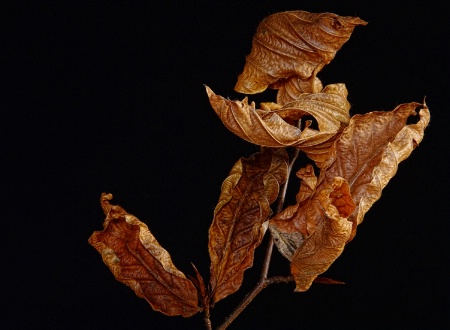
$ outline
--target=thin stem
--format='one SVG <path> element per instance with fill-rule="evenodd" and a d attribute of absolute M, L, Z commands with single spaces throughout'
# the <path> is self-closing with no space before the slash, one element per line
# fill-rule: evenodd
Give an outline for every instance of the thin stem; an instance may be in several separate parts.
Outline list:
<path fill-rule="evenodd" d="M 204 315 L 203 319 L 204 319 L 205 326 L 207 330 L 212 330 L 212 326 L 210 316 L 210 311 L 209 304 L 206 304 L 204 307 L 203 313 Z"/>
<path fill-rule="evenodd" d="M 274 241 L 272 237 L 270 236 L 268 244 L 266 251 L 265 259 L 264 260 L 260 278 L 260 282 L 261 282 L 267 279 L 268 272 L 270 264 L 272 252 L 273 251 Z"/>
<path fill-rule="evenodd" d="M 292 170 L 292 168 L 299 155 L 299 149 L 296 148 L 292 157 L 288 165 L 287 177 L 286 181 L 283 185 L 280 194 L 277 206 L 276 213 L 277 214 L 281 212 L 283 208 L 285 199 L 285 197 L 289 181 L 289 177 Z"/>
<path fill-rule="evenodd" d="M 275 276 L 271 278 L 266 278 L 265 280 L 261 281 L 246 295 L 244 299 L 236 308 L 230 316 L 226 318 L 224 322 L 218 327 L 217 326 L 216 330 L 223 330 L 227 328 L 237 317 L 250 303 L 258 294 L 270 284 L 281 283 L 288 283 L 294 281 L 293 276 Z"/>
<path fill-rule="evenodd" d="M 271 278 L 267 278 L 274 244 L 274 240 L 271 236 L 268 244 L 259 282 L 256 285 L 244 298 L 242 302 L 238 305 L 232 313 L 225 319 L 223 323 L 216 328 L 216 330 L 225 330 L 250 303 L 259 293 L 269 285 L 275 283 L 288 283 L 294 280 L 292 276 L 276 276 Z M 276 215 L 282 211 L 285 199 L 290 174 L 294 163 L 298 157 L 299 153 L 299 149 L 295 149 L 294 153 L 288 165 L 287 177 L 286 182 L 282 185 L 276 210 Z"/>

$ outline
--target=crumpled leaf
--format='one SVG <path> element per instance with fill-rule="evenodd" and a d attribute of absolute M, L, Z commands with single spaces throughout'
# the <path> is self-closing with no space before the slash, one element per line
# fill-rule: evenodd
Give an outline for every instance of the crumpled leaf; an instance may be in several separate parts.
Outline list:
<path fill-rule="evenodd" d="M 297 203 L 286 208 L 270 220 L 269 224 L 269 228 L 273 236 L 275 243 L 281 254 L 291 261 L 299 247 L 309 239 L 317 230 L 327 218 L 333 215 L 345 218 L 349 216 L 356 207 L 350 195 L 348 184 L 345 179 L 337 177 L 328 184 L 317 187 L 317 178 L 311 165 L 300 170 L 297 174 L 302 179 L 299 192 L 296 197 Z M 323 212 L 332 206 L 334 207 L 326 214 Z"/>
<path fill-rule="evenodd" d="M 317 181 L 312 165 L 308 164 L 306 168 L 301 168 L 296 174 L 301 180 L 299 191 L 296 196 L 296 204 L 287 207 L 270 220 L 269 229 L 276 245 L 281 254 L 290 261 L 298 248 L 304 241 L 305 237 L 309 236 L 308 232 L 313 233 L 315 230 L 312 220 L 307 224 L 307 217 L 313 218 L 317 212 L 313 207 L 305 207 L 314 193 L 316 187 Z"/>
<path fill-rule="evenodd" d="M 211 105 L 221 120 L 228 129 L 245 140 L 258 145 L 273 147 L 294 146 L 305 152 L 309 157 L 318 163 L 322 163 L 329 158 L 329 153 L 337 134 L 348 124 L 350 118 L 349 113 L 350 105 L 346 98 L 348 93 L 344 84 L 332 84 L 327 86 L 319 93 L 308 94 L 304 93 L 295 101 L 275 110 L 256 110 L 254 101 L 249 105 L 247 97 L 240 101 L 232 101 L 215 94 L 210 88 L 206 87 Z M 317 122 L 318 129 L 310 128 L 311 121 L 307 121 L 303 130 L 287 122 L 296 121 L 307 115 L 312 115 Z"/>
<path fill-rule="evenodd" d="M 278 89 L 277 98 L 277 104 L 284 105 L 288 103 L 292 102 L 298 99 L 302 93 L 319 93 L 323 88 L 322 82 L 314 75 L 307 80 L 303 80 L 296 76 L 291 77 L 287 79 L 280 80 L 275 83 L 269 86 L 274 89 Z"/>
<path fill-rule="evenodd" d="M 342 178 L 336 177 L 331 185 L 324 186 L 311 201 L 310 205 L 319 203 L 321 208 L 314 207 L 315 210 L 319 210 L 313 219 L 309 219 L 306 221 L 321 221 L 317 223 L 317 228 L 296 251 L 291 262 L 291 272 L 294 277 L 296 284 L 295 292 L 302 292 L 308 290 L 317 276 L 325 272 L 343 251 L 346 243 L 351 234 L 352 228 L 352 223 L 346 219 L 350 210 L 353 211 L 355 207 L 350 195 L 347 181 Z M 346 213 L 340 213 L 343 209 Z"/>
<path fill-rule="evenodd" d="M 334 154 L 330 159 L 324 172 L 324 178 L 325 182 L 331 181 L 333 177 L 338 176 L 345 178 L 349 183 L 352 197 L 356 204 L 356 211 L 348 218 L 354 225 L 351 240 L 356 232 L 356 228 L 363 220 L 364 215 L 381 196 L 382 190 L 396 173 L 399 163 L 407 158 L 415 147 L 423 140 L 424 131 L 430 120 L 430 115 L 427 104 L 409 103 L 397 106 L 393 111 L 389 112 L 378 111 L 352 117 L 350 124 L 344 131 L 336 143 Z M 423 107 L 419 112 L 420 120 L 415 124 L 406 125 L 408 117 L 416 114 L 416 107 Z"/>
<path fill-rule="evenodd" d="M 110 269 L 116 279 L 130 287 L 138 297 L 146 299 L 153 309 L 170 316 L 179 315 L 186 317 L 192 316 L 199 311 L 197 290 L 192 282 L 180 271 L 174 266 L 168 252 L 160 246 L 145 224 L 132 215 L 127 213 L 122 207 L 108 204 L 112 198 L 112 194 L 101 194 L 101 204 L 106 216 L 103 226 L 103 231 L 95 231 L 89 239 L 89 243 L 101 254 L 104 262 Z"/>
<path fill-rule="evenodd" d="M 253 39 L 251 54 L 247 56 L 244 70 L 239 77 L 235 89 L 238 93 L 253 94 L 263 92 L 267 87 L 281 80 L 295 76 L 313 86 L 317 83 L 315 76 L 320 70 L 334 58 L 336 53 L 350 37 L 356 25 L 366 25 L 366 22 L 356 17 L 344 17 L 329 13 L 311 13 L 304 11 L 288 11 L 274 14 L 265 18 L 259 25 Z M 313 87 L 309 88 L 313 92 Z M 280 87 L 273 85 L 274 88 Z"/>
<path fill-rule="evenodd" d="M 236 163 L 223 183 L 220 198 L 214 212 L 214 218 L 209 231 L 209 252 L 211 260 L 211 280 L 210 284 L 214 303 L 238 290 L 242 282 L 244 271 L 252 266 L 255 248 L 260 244 L 264 234 L 263 224 L 271 214 L 270 204 L 274 202 L 278 195 L 280 185 L 286 180 L 288 155 L 284 149 L 269 149 L 265 148 L 262 152 L 254 154 L 248 159 L 242 158 Z"/>
<path fill-rule="evenodd" d="M 303 179 L 297 199 L 297 204 L 289 207 L 270 220 L 269 228 L 281 253 L 291 261 L 291 270 L 296 280 L 298 292 L 308 289 L 314 277 L 325 271 L 340 254 L 345 244 L 349 242 L 355 234 L 357 225 L 361 223 L 366 212 L 381 195 L 381 191 L 395 174 L 399 163 L 408 157 L 412 151 L 423 139 L 424 131 L 429 122 L 430 116 L 426 104 L 410 103 L 400 105 L 391 112 L 373 112 L 363 115 L 357 115 L 352 118 L 349 125 L 335 143 L 334 153 L 323 169 L 315 187 L 313 187 L 315 177 L 310 166 L 300 171 L 299 177 Z M 318 198 L 331 186 L 336 183 L 337 177 L 346 182 L 345 189 L 330 194 L 332 208 L 328 208 L 327 218 L 322 215 L 327 209 L 323 202 L 331 202 L 325 198 Z M 408 117 L 416 114 L 415 108 L 423 106 L 419 113 L 420 119 L 416 124 L 405 125 Z M 330 215 L 335 208 L 340 217 Z M 319 206 L 318 201 L 322 202 Z"/>

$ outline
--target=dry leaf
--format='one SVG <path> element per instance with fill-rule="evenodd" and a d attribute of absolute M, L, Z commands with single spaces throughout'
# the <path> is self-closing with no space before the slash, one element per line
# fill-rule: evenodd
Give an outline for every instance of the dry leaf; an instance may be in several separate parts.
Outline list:
<path fill-rule="evenodd" d="M 297 100 L 301 94 L 306 93 L 319 93 L 323 88 L 322 82 L 314 75 L 310 78 L 306 80 L 302 80 L 302 79 L 296 76 L 281 80 L 274 84 L 269 86 L 274 89 L 278 89 L 277 98 L 277 104 L 284 105 L 293 101 Z"/>
<path fill-rule="evenodd" d="M 363 115 L 357 115 L 352 118 L 349 125 L 335 143 L 334 153 L 322 171 L 316 187 L 312 187 L 315 181 L 310 166 L 303 170 L 299 176 L 303 179 L 297 199 L 297 204 L 289 207 L 270 220 L 269 228 L 281 253 L 291 261 L 291 270 L 296 280 L 298 292 L 307 290 L 316 276 L 327 269 L 343 250 L 344 246 L 355 234 L 357 225 L 361 223 L 364 215 L 376 200 L 380 198 L 382 189 L 395 174 L 399 163 L 408 157 L 412 151 L 422 140 L 425 128 L 429 121 L 429 112 L 427 107 L 418 103 L 402 104 L 390 112 L 373 112 Z M 348 184 L 342 185 L 340 189 L 327 195 L 328 199 L 323 197 L 324 191 L 328 191 L 330 186 L 336 185 L 336 179 L 343 180 Z M 407 117 L 416 114 L 415 108 L 423 106 L 419 113 L 421 119 L 415 124 L 406 125 Z M 331 203 L 332 207 L 327 208 L 324 202 Z M 325 217 L 324 210 L 328 210 Z"/>
<path fill-rule="evenodd" d="M 344 84 L 333 84 L 325 87 L 320 93 L 308 94 L 302 94 L 296 101 L 274 110 L 256 110 L 254 102 L 249 105 L 246 97 L 243 101 L 232 101 L 215 94 L 210 88 L 206 87 L 211 105 L 221 120 L 228 129 L 245 140 L 258 145 L 272 147 L 295 146 L 304 152 L 319 164 L 329 158 L 329 152 L 337 134 L 348 124 L 350 118 L 349 113 L 350 105 L 347 100 L 347 91 Z M 307 115 L 312 115 L 317 122 L 318 129 L 311 128 L 309 121 L 305 123 L 305 128 L 301 130 L 288 122 L 296 121 Z"/>
<path fill-rule="evenodd" d="M 347 181 L 341 178 L 335 178 L 331 185 L 324 186 L 316 196 L 306 208 L 310 205 L 319 203 L 322 208 L 314 207 L 314 210 L 320 210 L 313 219 L 306 220 L 318 222 L 317 228 L 304 242 L 297 250 L 293 256 L 291 263 L 291 272 L 294 277 L 296 284 L 296 292 L 307 291 L 317 276 L 325 272 L 342 252 L 349 237 L 350 237 L 352 229 L 352 223 L 346 219 L 347 213 L 353 211 L 355 205 L 350 197 L 348 185 Z M 340 213 L 343 209 L 346 213 Z"/>
<path fill-rule="evenodd" d="M 101 205 L 106 215 L 103 231 L 94 232 L 89 239 L 89 243 L 101 254 L 104 262 L 110 269 L 116 279 L 130 287 L 138 297 L 146 299 L 153 309 L 170 316 L 179 315 L 186 317 L 192 316 L 199 311 L 197 290 L 190 280 L 174 266 L 167 251 L 160 246 L 145 224 L 119 206 L 110 205 L 109 201 L 113 198 L 111 194 L 102 194 Z"/>
<path fill-rule="evenodd" d="M 429 110 L 425 104 L 409 103 L 400 105 L 390 112 L 378 111 L 352 117 L 350 124 L 344 131 L 336 143 L 334 156 L 330 158 L 323 176 L 326 182 L 330 181 L 333 177 L 338 176 L 345 178 L 349 183 L 351 194 L 357 206 L 355 211 L 348 219 L 354 223 L 352 239 L 356 232 L 356 226 L 362 222 L 364 215 L 374 203 L 380 198 L 382 190 L 396 173 L 399 163 L 408 157 L 412 151 L 423 139 L 424 131 L 430 120 Z M 415 108 L 422 107 L 419 113 L 420 119 L 416 124 L 406 125 L 407 117 L 416 115 Z"/>
<path fill-rule="evenodd" d="M 262 225 L 267 220 L 271 213 L 270 204 L 274 202 L 278 195 L 280 185 L 286 180 L 288 155 L 284 149 L 265 149 L 260 153 L 256 153 L 247 159 L 241 158 L 234 166 L 222 185 L 222 191 L 217 205 L 214 212 L 214 218 L 209 231 L 209 251 L 211 259 L 211 286 L 213 294 L 213 301 L 216 302 L 235 292 L 241 286 L 244 271 L 252 266 L 254 250 L 261 242 L 264 232 Z"/>
<path fill-rule="evenodd" d="M 274 239 L 275 243 L 281 254 L 291 261 L 296 251 L 316 232 L 318 227 L 322 226 L 322 222 L 333 214 L 337 218 L 341 217 L 346 218 L 353 212 L 355 205 L 351 197 L 347 182 L 343 179 L 337 177 L 329 184 L 316 187 L 317 179 L 310 164 L 305 169 L 301 169 L 297 174 L 302 180 L 299 193 L 297 195 L 297 204 L 289 206 L 270 220 L 269 227 Z M 327 214 L 323 213 L 328 209 Z M 333 209 L 329 209 L 331 204 Z"/>
<path fill-rule="evenodd" d="M 366 22 L 356 17 L 344 17 L 329 13 L 311 13 L 303 11 L 289 11 L 274 14 L 264 19 L 257 28 L 253 41 L 251 53 L 247 56 L 244 70 L 239 77 L 235 89 L 238 93 L 253 94 L 263 92 L 268 86 L 281 80 L 290 78 L 294 76 L 298 77 L 303 81 L 309 82 L 311 91 L 314 92 L 315 80 L 315 75 L 327 64 L 333 59 L 336 53 L 350 37 L 356 25 L 366 25 Z"/>
<path fill-rule="evenodd" d="M 306 168 L 302 168 L 295 174 L 302 180 L 300 186 L 299 192 L 296 196 L 296 204 L 289 206 L 270 220 L 269 229 L 276 245 L 281 254 L 291 261 L 294 254 L 298 248 L 310 234 L 315 231 L 312 220 L 307 224 L 307 217 L 313 218 L 320 211 L 314 210 L 314 207 L 305 207 L 314 193 L 316 188 L 317 180 L 312 166 L 308 164 Z M 315 203 L 313 206 L 319 205 Z"/>

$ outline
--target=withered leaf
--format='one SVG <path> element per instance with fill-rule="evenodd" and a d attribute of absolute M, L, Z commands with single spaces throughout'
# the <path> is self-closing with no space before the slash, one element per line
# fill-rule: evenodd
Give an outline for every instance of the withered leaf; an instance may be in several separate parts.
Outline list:
<path fill-rule="evenodd" d="M 325 186 L 317 195 L 316 193 L 317 198 L 312 200 L 312 203 L 320 203 L 322 208 L 315 220 L 319 217 L 321 221 L 318 223 L 316 231 L 305 239 L 304 243 L 299 247 L 293 256 L 291 263 L 291 272 L 294 277 L 296 284 L 295 292 L 307 291 L 317 276 L 325 272 L 336 259 L 340 256 L 351 233 L 353 224 L 346 219 L 347 214 L 339 213 L 343 208 L 346 212 L 353 211 L 355 206 L 350 196 L 347 182 L 341 178 L 335 178 L 333 184 Z"/>
<path fill-rule="evenodd" d="M 277 104 L 284 105 L 293 101 L 297 100 L 301 94 L 306 93 L 319 93 L 323 88 L 322 82 L 314 75 L 307 80 L 303 80 L 296 76 L 291 77 L 287 79 L 281 80 L 269 86 L 274 89 L 278 89 L 277 98 Z"/>
<path fill-rule="evenodd" d="M 309 202 L 315 191 L 317 180 L 312 166 L 308 164 L 306 168 L 302 168 L 295 174 L 302 180 L 300 186 L 299 192 L 296 196 L 296 204 L 287 207 L 281 212 L 271 219 L 269 225 L 269 229 L 276 245 L 281 254 L 291 261 L 294 254 L 299 246 L 303 243 L 305 238 L 311 233 L 315 231 L 314 223 L 312 221 L 306 222 L 308 215 L 312 218 L 317 214 L 313 207 L 302 207 Z"/>
<path fill-rule="evenodd" d="M 388 112 L 378 111 L 352 117 L 349 125 L 336 142 L 334 150 L 334 156 L 330 158 L 322 180 L 329 182 L 333 177 L 338 176 L 345 178 L 349 183 L 352 197 L 357 205 L 354 213 L 350 215 L 349 220 L 354 223 L 351 239 L 355 235 L 357 226 L 362 222 L 364 215 L 369 209 L 381 196 L 382 190 L 396 173 L 399 163 L 407 158 L 415 147 L 423 140 L 424 131 L 430 120 L 429 110 L 425 104 L 413 103 L 398 105 L 393 111 Z M 420 119 L 416 124 L 406 125 L 408 116 L 416 115 L 415 108 L 422 107 L 419 113 Z"/>
<path fill-rule="evenodd" d="M 275 242 L 281 253 L 291 261 L 291 271 L 296 283 L 296 291 L 306 291 L 311 285 L 317 276 L 325 272 L 342 252 L 351 233 L 352 225 L 346 218 L 353 212 L 355 205 L 351 197 L 347 181 L 342 178 L 336 177 L 331 184 L 322 185 L 320 190 L 316 190 L 313 196 L 299 203 L 298 207 L 294 207 L 295 212 L 283 212 L 269 221 L 269 227 L 274 235 Z M 301 235 L 302 239 L 297 242 L 286 240 L 295 235 Z M 286 215 L 292 218 L 287 220 Z M 296 242 L 301 244 L 295 246 Z"/>
<path fill-rule="evenodd" d="M 89 243 L 100 253 L 104 262 L 110 269 L 116 279 L 130 287 L 138 297 L 146 299 L 153 309 L 170 316 L 180 315 L 184 317 L 192 316 L 199 311 L 197 290 L 192 282 L 180 271 L 174 266 L 168 252 L 160 246 L 146 225 L 132 215 L 127 213 L 122 207 L 113 205 L 108 202 L 112 199 L 112 194 L 101 194 L 101 204 L 106 216 L 103 225 L 104 229 L 93 233 L 89 239 Z"/>
<path fill-rule="evenodd" d="M 213 294 L 213 301 L 216 302 L 238 290 L 243 280 L 243 272 L 253 265 L 254 249 L 260 244 L 264 234 L 263 224 L 271 214 L 270 204 L 274 202 L 278 195 L 280 185 L 286 180 L 288 155 L 283 148 L 276 149 L 264 148 L 262 152 L 254 154 L 248 159 L 242 158 L 236 163 L 223 183 L 219 200 L 214 212 L 214 218 L 209 231 L 209 252 L 211 260 L 211 286 Z"/>
<path fill-rule="evenodd" d="M 345 245 L 355 234 L 357 225 L 361 223 L 364 215 L 376 200 L 380 198 L 382 190 L 397 171 L 398 163 L 407 158 L 423 138 L 425 128 L 429 121 L 429 112 L 427 107 L 418 103 L 401 104 L 391 112 L 373 112 L 363 115 L 357 115 L 352 118 L 349 125 L 335 143 L 334 153 L 322 171 L 313 196 L 309 197 L 311 193 L 311 176 L 308 168 L 301 172 L 307 175 L 301 185 L 302 197 L 297 199 L 297 204 L 287 208 L 271 220 L 269 227 L 274 236 L 280 252 L 291 261 L 291 271 L 297 283 L 297 291 L 307 290 L 315 276 L 326 270 L 342 251 Z M 339 192 L 331 192 L 328 196 L 332 199 L 320 198 L 338 179 L 346 181 Z M 420 119 L 416 124 L 406 125 L 407 117 L 416 114 L 415 108 L 423 106 L 419 113 Z M 327 209 L 323 204 L 324 200 L 335 207 L 327 210 L 327 217 L 323 217 L 323 210 Z M 338 216 L 331 216 L 333 209 L 337 210 Z M 291 238 L 301 235 L 295 240 Z"/>
<path fill-rule="evenodd" d="M 300 246 L 310 239 L 321 226 L 332 217 L 336 219 L 348 217 L 355 209 L 355 205 L 350 195 L 350 191 L 346 180 L 342 178 L 337 177 L 329 184 L 316 187 L 317 180 L 310 164 L 308 167 L 299 171 L 304 179 L 301 184 L 299 193 L 297 195 L 297 204 L 288 207 L 280 213 L 270 220 L 269 227 L 280 253 L 285 256 L 288 260 L 293 261 L 294 255 Z"/>
<path fill-rule="evenodd" d="M 344 84 L 332 84 L 325 87 L 320 93 L 302 94 L 297 100 L 277 109 L 256 110 L 254 102 L 249 105 L 246 97 L 241 101 L 232 101 L 215 94 L 210 88 L 206 87 L 211 105 L 221 120 L 228 129 L 240 137 L 252 143 L 263 146 L 275 147 L 294 146 L 305 152 L 309 157 L 318 163 L 322 163 L 329 157 L 329 153 L 337 134 L 348 124 L 350 118 L 349 113 L 350 105 L 346 98 L 348 93 Z M 317 122 L 319 129 L 310 128 L 311 122 L 306 122 L 303 130 L 287 122 L 296 121 L 307 115 L 312 115 Z"/>
<path fill-rule="evenodd" d="M 329 13 L 311 13 L 304 11 L 288 11 L 274 14 L 265 18 L 259 25 L 253 39 L 251 54 L 247 56 L 244 70 L 238 78 L 235 91 L 247 94 L 253 94 L 262 92 L 270 85 L 294 76 L 311 85 L 310 90 L 314 93 L 315 75 L 334 58 L 336 53 L 350 37 L 356 25 L 366 25 L 366 22 L 356 17 L 344 17 Z"/>

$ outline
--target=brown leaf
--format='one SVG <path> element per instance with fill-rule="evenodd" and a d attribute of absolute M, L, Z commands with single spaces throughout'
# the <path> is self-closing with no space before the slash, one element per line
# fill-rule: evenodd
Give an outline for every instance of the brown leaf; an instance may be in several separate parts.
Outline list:
<path fill-rule="evenodd" d="M 189 279 L 193 282 L 197 289 L 199 296 L 202 308 L 209 308 L 209 295 L 208 290 L 203 279 L 203 278 L 196 267 L 193 263 L 191 263 L 196 275 L 196 277 L 190 276 L 189 274 Z"/>
<path fill-rule="evenodd" d="M 319 93 L 323 88 L 322 82 L 314 75 L 307 80 L 303 80 L 296 76 L 291 77 L 287 79 L 281 80 L 274 84 L 271 84 L 270 87 L 274 89 L 278 89 L 277 98 L 277 104 L 284 105 L 293 101 L 297 100 L 301 94 L 306 93 Z"/>
<path fill-rule="evenodd" d="M 167 251 L 160 246 L 145 224 L 119 206 L 110 205 L 109 201 L 113 198 L 111 194 L 102 194 L 101 205 L 106 215 L 103 231 L 94 232 L 89 239 L 89 243 L 101 254 L 104 262 L 110 269 L 117 280 L 127 285 L 135 292 L 138 297 L 146 299 L 153 309 L 170 316 L 179 315 L 186 317 L 192 316 L 199 311 L 197 290 L 190 280 L 174 266 Z"/>
<path fill-rule="evenodd" d="M 308 167 L 301 172 L 302 181 L 296 205 L 290 206 L 270 220 L 269 228 L 281 253 L 291 261 L 291 270 L 296 280 L 298 292 L 309 288 L 312 279 L 327 269 L 343 250 L 344 246 L 355 234 L 357 225 L 361 223 L 364 215 L 376 200 L 380 198 L 382 190 L 397 171 L 398 163 L 407 158 L 423 138 L 425 128 L 428 124 L 430 117 L 428 109 L 424 103 L 419 113 L 421 119 L 415 124 L 406 125 L 407 118 L 415 114 L 415 108 L 422 105 L 416 103 L 402 104 L 390 112 L 373 112 L 363 115 L 357 115 L 352 118 L 349 125 L 335 143 L 334 154 L 323 169 L 315 187 L 313 174 Z M 347 182 L 338 189 L 329 193 L 327 199 L 322 195 L 329 190 L 329 187 L 335 185 L 337 179 Z M 328 207 L 324 202 L 329 203 L 334 207 Z M 323 210 L 328 210 L 325 217 Z"/>
<path fill-rule="evenodd" d="M 324 162 L 329 156 L 330 149 L 338 133 L 348 124 L 350 118 L 349 113 L 350 105 L 346 99 L 347 91 L 344 84 L 333 84 L 325 87 L 320 93 L 308 94 L 302 94 L 297 100 L 277 109 L 266 107 L 266 110 L 256 110 L 254 102 L 249 105 L 246 97 L 241 101 L 232 101 L 215 94 L 210 88 L 206 87 L 211 105 L 221 120 L 228 129 L 245 140 L 258 145 L 271 147 L 294 146 L 302 150 L 311 158 L 319 163 Z M 318 125 L 318 130 L 310 127 L 311 122 L 306 122 L 303 131 L 286 121 L 296 121 L 307 115 L 313 116 Z"/>
<path fill-rule="evenodd" d="M 254 154 L 249 159 L 242 158 L 236 163 L 223 183 L 220 198 L 214 212 L 214 218 L 209 231 L 209 252 L 211 259 L 211 285 L 214 303 L 237 291 L 242 282 L 244 271 L 252 266 L 254 251 L 261 241 L 264 235 L 263 222 L 267 220 L 271 213 L 270 204 L 274 202 L 278 195 L 280 185 L 286 180 L 288 155 L 284 149 L 265 149 L 261 152 Z"/>
<path fill-rule="evenodd" d="M 270 85 L 275 83 L 282 79 L 288 79 L 294 76 L 299 77 L 303 82 L 307 82 L 312 86 L 310 90 L 314 93 L 315 76 L 321 69 L 333 59 L 336 53 L 350 37 L 355 26 L 368 24 L 357 17 L 343 17 L 329 13 L 311 13 L 303 11 L 289 11 L 274 14 L 264 19 L 259 25 L 253 40 L 251 53 L 247 57 L 244 70 L 239 77 L 235 89 L 238 93 L 253 94 L 262 92 Z"/>
<path fill-rule="evenodd" d="M 302 175 L 303 180 L 300 187 L 300 191 L 297 195 L 297 204 L 289 206 L 270 220 L 269 224 L 269 228 L 276 244 L 281 254 L 291 261 L 294 262 L 294 256 L 300 247 L 313 237 L 318 238 L 318 235 L 314 236 L 320 227 L 323 227 L 323 222 L 327 222 L 334 219 L 337 222 L 341 218 L 346 218 L 353 212 L 355 205 L 351 197 L 347 182 L 342 178 L 336 177 L 331 183 L 317 187 L 315 185 L 317 181 L 311 166 L 310 165 L 305 169 L 299 171 Z M 328 244 L 324 240 L 323 244 Z"/>
<path fill-rule="evenodd" d="M 309 235 L 296 251 L 292 258 L 291 265 L 291 272 L 294 277 L 296 284 L 296 292 L 307 291 L 317 276 L 325 272 L 330 266 L 341 254 L 352 230 L 352 223 L 347 220 L 348 212 L 352 212 L 355 206 L 349 194 L 348 183 L 344 179 L 336 177 L 333 181 L 331 185 L 322 186 L 322 189 L 315 194 L 310 203 L 306 204 L 304 208 L 305 213 L 308 213 L 309 209 L 314 209 L 314 218 L 308 218 L 307 222 L 315 222 L 317 227 L 313 233 Z"/>
<path fill-rule="evenodd" d="M 271 219 L 269 225 L 269 229 L 276 245 L 281 254 L 291 261 L 295 252 L 304 241 L 305 237 L 309 236 L 309 232 L 315 232 L 313 221 L 307 222 L 308 214 L 312 219 L 316 213 L 313 207 L 318 204 L 311 204 L 312 207 L 305 207 L 314 193 L 316 188 L 317 180 L 312 166 L 308 164 L 306 168 L 302 168 L 295 174 L 302 180 L 300 186 L 299 192 L 296 196 L 296 204 L 287 207 L 281 212 Z"/>
<path fill-rule="evenodd" d="M 364 215 L 374 203 L 380 198 L 382 190 L 396 173 L 399 163 L 408 157 L 412 151 L 423 139 L 424 131 L 430 120 L 430 115 L 427 107 L 418 103 L 410 103 L 400 105 L 390 112 L 384 112 L 378 111 L 352 117 L 350 124 L 344 131 L 336 143 L 335 154 L 328 162 L 323 181 L 328 182 L 337 176 L 345 178 L 349 183 L 352 197 L 356 204 L 356 209 L 349 219 L 355 224 L 351 238 L 356 234 L 356 226 L 362 222 Z M 406 125 L 407 118 L 416 114 L 415 109 L 420 106 L 424 107 L 419 112 L 420 119 L 416 124 Z"/>

